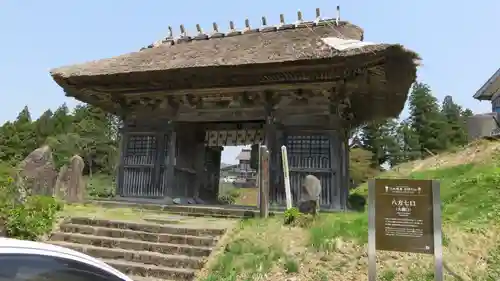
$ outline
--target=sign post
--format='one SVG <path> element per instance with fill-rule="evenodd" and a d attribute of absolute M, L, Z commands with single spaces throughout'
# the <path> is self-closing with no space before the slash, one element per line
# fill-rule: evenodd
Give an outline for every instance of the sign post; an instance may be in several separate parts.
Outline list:
<path fill-rule="evenodd" d="M 394 251 L 435 255 L 435 281 L 443 281 L 441 215 L 439 182 L 428 180 L 386 179 L 377 179 L 369 181 L 369 193 L 368 197 L 369 213 L 368 266 L 369 281 L 376 281 L 376 250 Z"/>
<path fill-rule="evenodd" d="M 292 200 L 290 182 L 289 171 L 288 162 L 287 151 L 286 146 L 283 145 L 281 148 L 282 162 L 282 164 L 284 179 L 285 194 L 286 200 L 286 208 L 287 210 L 292 208 Z"/>

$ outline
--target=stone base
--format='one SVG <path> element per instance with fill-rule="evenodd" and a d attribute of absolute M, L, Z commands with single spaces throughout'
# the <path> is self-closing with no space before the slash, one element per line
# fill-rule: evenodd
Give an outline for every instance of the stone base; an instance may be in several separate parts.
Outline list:
<path fill-rule="evenodd" d="M 317 209 L 317 201 L 315 200 L 311 200 L 307 201 L 303 201 L 299 203 L 298 208 L 301 213 L 305 214 L 309 214 L 316 215 L 318 210 Z"/>

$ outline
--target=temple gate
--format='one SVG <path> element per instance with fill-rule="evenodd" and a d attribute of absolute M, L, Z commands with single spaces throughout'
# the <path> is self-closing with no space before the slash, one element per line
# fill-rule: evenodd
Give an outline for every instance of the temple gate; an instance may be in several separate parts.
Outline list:
<path fill-rule="evenodd" d="M 308 174 L 316 175 L 322 182 L 321 208 L 336 210 L 345 209 L 350 184 L 348 140 L 352 129 L 370 120 L 398 116 L 404 106 L 410 86 L 415 80 L 418 55 L 399 45 L 364 43 L 362 29 L 348 22 L 333 19 L 321 20 L 318 8 L 315 21 L 303 21 L 300 12 L 296 23 L 288 24 L 280 14 L 280 23 L 275 26 L 268 25 L 264 17 L 260 28 L 253 28 L 246 19 L 244 30 L 236 30 L 232 21 L 229 32 L 219 32 L 218 25 L 214 23 L 212 34 L 204 33 L 198 25 L 198 33 L 190 37 L 181 24 L 181 35 L 174 37 L 171 27 L 169 36 L 137 52 L 89 63 L 58 68 L 51 71 L 54 80 L 65 90 L 66 94 L 120 116 L 123 121 L 121 144 L 121 157 L 118 174 L 118 194 L 122 197 L 169 198 L 182 198 L 190 204 L 215 202 L 218 192 L 221 150 L 224 145 L 265 144 L 270 152 L 270 199 L 273 204 L 284 205 L 284 194 L 280 147 L 287 145 L 292 188 L 295 202 L 299 198 L 302 179 Z"/>

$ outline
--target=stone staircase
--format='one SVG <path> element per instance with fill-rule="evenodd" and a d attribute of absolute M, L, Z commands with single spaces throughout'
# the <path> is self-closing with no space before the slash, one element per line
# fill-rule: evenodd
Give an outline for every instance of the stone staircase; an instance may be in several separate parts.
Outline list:
<path fill-rule="evenodd" d="M 193 224 L 183 224 L 172 221 L 155 222 L 147 221 L 140 222 L 119 221 L 80 217 L 73 217 L 62 224 L 59 230 L 51 235 L 49 243 L 73 249 L 98 258 L 126 274 L 136 281 L 183 280 L 193 280 L 197 270 L 202 268 L 216 243 L 225 232 L 227 228 L 219 227 L 204 228 L 199 223 Z"/>

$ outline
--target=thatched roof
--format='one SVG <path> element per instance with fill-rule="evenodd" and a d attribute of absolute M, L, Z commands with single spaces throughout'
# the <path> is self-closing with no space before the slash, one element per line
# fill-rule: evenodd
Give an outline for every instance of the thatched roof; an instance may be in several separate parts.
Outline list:
<path fill-rule="evenodd" d="M 150 93 L 157 91 L 164 93 L 171 93 L 184 90 L 244 88 L 255 86 L 280 85 L 284 84 L 293 85 L 299 88 L 301 83 L 338 81 L 365 76 L 364 87 L 352 90 L 355 95 L 351 96 L 351 107 L 356 111 L 360 121 L 383 117 L 395 117 L 401 112 L 407 97 L 407 93 L 416 76 L 416 61 L 418 55 L 397 44 L 359 44 L 354 48 L 338 49 L 327 41 L 336 38 L 363 41 L 363 29 L 348 22 L 332 20 L 319 21 L 294 24 L 284 24 L 257 29 L 234 30 L 224 34 L 217 32 L 211 35 L 201 33 L 193 37 L 183 36 L 176 39 L 169 37 L 164 39 L 138 51 L 110 58 L 79 64 L 62 67 L 51 70 L 52 78 L 70 95 L 82 101 L 97 105 L 112 113 L 127 105 L 118 104 L 116 96 L 122 93 Z"/>
<path fill-rule="evenodd" d="M 287 25 L 281 29 L 274 27 L 264 29 L 250 30 L 246 32 L 235 32 L 224 35 L 217 34 L 204 40 L 193 40 L 181 39 L 175 40 L 168 38 L 164 40 L 159 44 L 154 44 L 140 51 L 100 60 L 62 67 L 51 70 L 51 75 L 57 79 L 75 79 L 79 77 L 99 76 L 103 79 L 107 79 L 105 76 L 127 73 L 132 73 L 167 71 L 172 72 L 178 69 L 245 65 L 277 63 L 340 56 L 350 56 L 360 51 L 344 52 L 336 52 L 326 46 L 320 38 L 329 37 L 337 37 L 362 40 L 363 32 L 361 28 L 347 22 L 340 22 L 337 26 L 333 20 L 325 20 L 316 25 L 312 23 L 300 25 Z M 380 45 L 361 51 L 366 52 L 387 48 L 386 45 Z"/>

